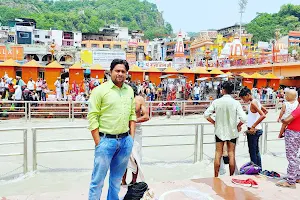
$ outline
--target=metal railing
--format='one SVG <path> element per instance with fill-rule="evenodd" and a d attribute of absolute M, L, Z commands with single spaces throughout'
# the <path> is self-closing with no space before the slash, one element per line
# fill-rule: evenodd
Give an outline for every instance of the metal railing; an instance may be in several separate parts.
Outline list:
<path fill-rule="evenodd" d="M 28 101 L 29 108 L 28 111 L 29 109 L 28 116 L 30 121 L 32 117 L 33 116 L 66 116 L 70 119 L 69 120 L 71 119 L 72 105 L 70 101 Z"/>
<path fill-rule="evenodd" d="M 27 147 L 27 138 L 28 140 L 27 133 L 27 129 L 23 128 L 7 128 L 5 129 L 0 129 L 0 132 L 5 132 L 18 131 L 22 131 L 23 133 L 23 141 L 21 142 L 8 142 L 0 143 L 0 146 L 14 145 L 23 144 L 23 153 L 16 153 L 4 154 L 0 154 L 0 157 L 17 156 L 23 156 L 23 172 L 25 175 L 28 171 L 28 164 Z"/>
<path fill-rule="evenodd" d="M 50 140 L 37 140 L 37 137 L 38 131 L 45 130 L 55 130 L 60 129 L 58 130 L 67 129 L 80 129 L 87 128 L 87 126 L 62 126 L 58 127 L 34 127 L 32 128 L 33 138 L 33 171 L 37 170 L 37 155 L 40 154 L 46 154 L 57 153 L 68 152 L 89 151 L 94 150 L 94 148 L 80 149 L 57 150 L 49 151 L 38 151 L 37 147 L 37 143 L 63 142 L 70 141 L 94 141 L 90 138 L 70 139 L 62 139 L 56 140 L 58 139 Z M 143 136 L 143 138 L 155 138 L 176 137 L 182 136 L 187 137 L 194 137 L 195 141 L 194 143 L 171 144 L 155 145 L 145 145 L 141 146 L 144 148 L 163 147 L 185 146 L 194 146 L 194 163 L 197 162 L 198 152 L 198 126 L 202 124 L 199 123 L 178 123 L 174 124 L 144 124 L 143 127 L 147 127 L 168 126 L 191 126 L 191 125 L 195 126 L 195 134 L 185 135 L 161 135 Z"/>
<path fill-rule="evenodd" d="M 203 161 L 204 155 L 204 145 L 208 145 L 215 144 L 215 142 L 204 142 L 204 136 L 210 136 L 215 135 L 212 133 L 204 134 L 205 126 L 213 126 L 209 123 L 172 123 L 168 124 L 143 124 L 142 127 L 149 127 L 180 126 L 195 126 L 194 134 L 184 134 L 178 135 L 180 134 L 160 135 L 143 135 L 143 138 L 155 138 L 178 137 L 194 137 L 194 142 L 190 143 L 162 144 L 144 145 L 141 147 L 146 148 L 164 147 L 189 146 L 193 146 L 194 148 L 193 156 L 194 156 L 193 162 Z M 37 164 L 38 166 L 37 157 L 38 154 L 50 154 L 55 153 L 70 152 L 89 151 L 94 150 L 94 148 L 76 149 L 59 150 L 45 151 L 38 151 L 37 147 L 37 143 L 43 143 L 77 141 L 94 141 L 90 138 L 66 139 L 39 140 L 37 140 L 37 134 L 43 131 L 48 130 L 76 129 L 83 129 L 88 127 L 86 126 L 61 126 L 57 127 L 36 127 L 32 128 L 33 138 L 33 171 L 37 170 Z M 268 122 L 262 122 L 264 129 L 264 133 L 260 140 L 259 144 L 259 148 L 260 148 L 263 154 L 266 154 L 268 149 L 266 148 L 268 147 L 267 143 L 274 140 L 268 140 L 268 134 L 270 133 L 268 129 L 270 123 L 277 123 L 273 121 Z M 200 130 L 198 129 L 200 125 Z M 275 140 L 280 141 L 280 139 Z"/>
<path fill-rule="evenodd" d="M 27 117 L 28 111 L 27 101 L 0 101 L 0 116 L 3 118 L 10 116 L 8 115 L 13 115 L 24 116 L 26 121 L 27 121 L 28 115 Z"/>
<path fill-rule="evenodd" d="M 34 117 L 61 117 L 68 118 L 71 122 L 77 117 L 85 117 L 88 113 L 88 102 L 66 101 L 0 101 L 0 116 L 8 118 L 11 115 L 24 116 L 25 120 L 29 119 L 29 121 Z M 148 105 L 150 118 L 156 115 L 174 115 L 185 116 L 189 114 L 199 114 L 204 112 L 211 103 L 213 101 L 149 101 L 145 103 Z M 279 110 L 282 100 L 275 100 L 262 101 L 262 105 L 269 109 Z M 244 107 L 248 104 L 241 102 Z"/>

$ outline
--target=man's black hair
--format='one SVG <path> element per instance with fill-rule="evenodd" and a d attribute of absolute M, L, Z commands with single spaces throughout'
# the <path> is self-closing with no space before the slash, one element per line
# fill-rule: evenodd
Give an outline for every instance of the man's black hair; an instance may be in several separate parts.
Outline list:
<path fill-rule="evenodd" d="M 299 87 L 297 91 L 298 93 L 298 98 L 300 98 L 300 89 Z"/>
<path fill-rule="evenodd" d="M 122 59 L 114 59 L 111 63 L 110 67 L 110 71 L 112 71 L 115 67 L 115 66 L 119 64 L 123 64 L 125 67 L 127 72 L 128 70 L 129 72 L 129 65 L 127 61 Z"/>
<path fill-rule="evenodd" d="M 247 94 L 251 94 L 251 90 L 249 88 L 245 87 L 240 91 L 239 96 L 239 97 L 243 97 L 249 95 Z"/>
<path fill-rule="evenodd" d="M 234 89 L 234 84 L 230 81 L 226 81 L 222 83 L 221 88 L 226 91 L 227 94 L 232 94 L 232 92 Z"/>

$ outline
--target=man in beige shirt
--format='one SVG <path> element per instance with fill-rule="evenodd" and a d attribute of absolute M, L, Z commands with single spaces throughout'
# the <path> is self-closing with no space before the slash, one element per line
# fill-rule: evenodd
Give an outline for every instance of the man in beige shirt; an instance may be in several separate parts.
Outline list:
<path fill-rule="evenodd" d="M 221 93 L 224 96 L 212 102 L 208 109 L 204 112 L 204 117 L 215 126 L 215 130 L 214 130 L 216 142 L 216 148 L 214 164 L 214 171 L 215 177 L 218 177 L 220 166 L 220 162 L 223 152 L 223 146 L 226 141 L 229 160 L 230 175 L 233 176 L 235 169 L 235 148 L 237 139 L 241 130 L 241 126 L 246 122 L 247 117 L 241 106 L 240 102 L 230 97 L 234 87 L 233 82 L 227 81 L 221 85 Z M 214 120 L 211 116 L 215 113 L 216 116 Z"/>

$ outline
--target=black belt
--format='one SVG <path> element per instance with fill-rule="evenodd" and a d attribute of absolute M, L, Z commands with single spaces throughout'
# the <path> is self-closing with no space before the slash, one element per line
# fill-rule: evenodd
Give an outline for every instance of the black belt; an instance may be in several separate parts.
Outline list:
<path fill-rule="evenodd" d="M 118 134 L 117 135 L 107 134 L 101 132 L 99 133 L 100 137 L 113 138 L 117 139 L 121 138 L 126 137 L 129 135 L 129 132 Z"/>

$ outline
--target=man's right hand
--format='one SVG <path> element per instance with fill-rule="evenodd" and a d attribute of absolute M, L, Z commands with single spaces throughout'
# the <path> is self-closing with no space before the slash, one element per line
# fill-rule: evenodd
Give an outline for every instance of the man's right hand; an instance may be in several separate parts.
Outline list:
<path fill-rule="evenodd" d="M 97 140 L 94 140 L 95 144 L 95 147 L 99 145 L 97 144 L 99 144 L 101 139 L 99 137 L 99 140 L 95 141 Z"/>
<path fill-rule="evenodd" d="M 99 129 L 98 128 L 96 129 L 91 131 L 91 133 L 95 143 L 95 147 L 96 146 L 99 144 L 100 140 Z"/>
<path fill-rule="evenodd" d="M 241 132 L 242 128 L 242 126 L 237 126 L 238 133 L 239 132 Z"/>

